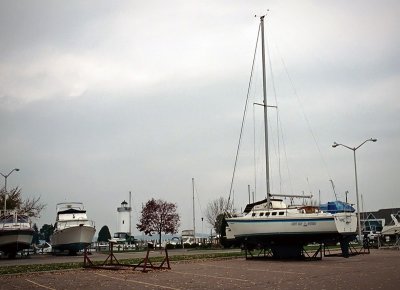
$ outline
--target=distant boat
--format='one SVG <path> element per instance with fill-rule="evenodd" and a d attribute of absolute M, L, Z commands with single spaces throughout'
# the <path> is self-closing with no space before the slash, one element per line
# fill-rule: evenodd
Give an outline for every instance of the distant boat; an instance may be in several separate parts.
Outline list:
<path fill-rule="evenodd" d="M 262 43 L 263 92 L 264 94 L 264 101 L 262 105 L 264 108 L 264 116 L 266 171 L 266 182 L 267 186 L 266 199 L 253 203 L 247 205 L 242 215 L 236 216 L 228 216 L 226 219 L 228 226 L 227 231 L 237 239 L 242 242 L 246 248 L 250 250 L 256 248 L 270 249 L 275 257 L 297 257 L 302 255 L 302 251 L 304 246 L 310 243 L 335 243 L 340 242 L 342 247 L 343 255 L 348 257 L 348 245 L 349 241 L 355 238 L 357 226 L 357 218 L 354 212 L 350 211 L 337 211 L 333 213 L 322 211 L 316 206 L 287 206 L 280 197 L 286 197 L 303 198 L 302 196 L 298 196 L 279 194 L 271 194 L 270 189 L 269 163 L 268 152 L 268 134 L 267 113 L 268 105 L 266 97 L 265 52 L 264 54 L 264 15 L 260 19 L 260 27 Z"/>
<path fill-rule="evenodd" d="M 56 207 L 57 214 L 54 232 L 50 239 L 51 247 L 56 251 L 63 251 L 67 250 L 71 255 L 75 255 L 77 252 L 86 248 L 91 244 L 96 230 L 94 222 L 90 220 L 88 220 L 86 212 L 82 203 L 77 202 L 58 203 Z"/>
<path fill-rule="evenodd" d="M 0 250 L 11 258 L 15 257 L 18 252 L 25 249 L 29 248 L 32 242 L 34 231 L 31 226 L 31 223 L 29 219 L 28 215 L 14 211 L 8 211 L 0 217 Z"/>
<path fill-rule="evenodd" d="M 381 235 L 386 236 L 399 236 L 400 234 L 400 223 L 398 219 L 400 217 L 399 214 L 393 215 L 395 214 L 391 214 L 391 216 L 393 223 L 389 225 L 386 225 L 382 228 Z"/>

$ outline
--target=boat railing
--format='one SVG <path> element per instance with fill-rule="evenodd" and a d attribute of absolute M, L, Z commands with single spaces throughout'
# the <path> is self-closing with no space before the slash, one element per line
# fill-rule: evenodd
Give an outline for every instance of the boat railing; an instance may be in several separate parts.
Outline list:
<path fill-rule="evenodd" d="M 84 210 L 84 207 L 82 202 L 61 202 L 63 203 L 58 203 L 56 206 L 56 211 L 71 209 Z"/>
<path fill-rule="evenodd" d="M 31 225 L 29 223 L 25 222 L 15 222 L 17 223 L 12 222 L 8 222 L 0 221 L 0 229 L 3 230 L 19 229 L 23 229 L 25 228 L 27 229 L 31 227 Z"/>
<path fill-rule="evenodd" d="M 95 222 L 91 220 L 82 220 L 77 219 L 77 220 L 59 221 L 57 223 L 57 228 L 61 229 L 70 227 L 81 226 L 86 226 L 95 227 Z"/>
<path fill-rule="evenodd" d="M 15 210 L 12 211 L 5 211 L 5 215 L 3 210 L 3 214 L 0 217 L 0 228 L 4 230 L 4 229 L 23 228 L 30 228 L 31 224 L 28 216 L 24 214 L 20 214 Z"/>
<path fill-rule="evenodd" d="M 290 199 L 297 198 L 301 198 L 299 199 L 305 198 L 309 199 L 313 198 L 313 195 L 300 195 L 284 194 L 271 194 L 271 197 L 279 197 L 292 198 Z"/>

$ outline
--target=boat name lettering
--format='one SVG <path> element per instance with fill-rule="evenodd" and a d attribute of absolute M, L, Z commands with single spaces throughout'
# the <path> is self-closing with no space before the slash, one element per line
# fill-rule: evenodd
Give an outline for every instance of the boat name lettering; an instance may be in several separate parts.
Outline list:
<path fill-rule="evenodd" d="M 316 225 L 316 222 L 312 221 L 308 221 L 303 222 L 292 222 L 291 225 L 294 226 L 312 226 Z"/>

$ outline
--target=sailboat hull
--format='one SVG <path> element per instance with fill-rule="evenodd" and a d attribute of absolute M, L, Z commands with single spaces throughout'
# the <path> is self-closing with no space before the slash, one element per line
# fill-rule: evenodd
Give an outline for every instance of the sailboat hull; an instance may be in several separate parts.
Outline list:
<path fill-rule="evenodd" d="M 260 218 L 248 216 L 226 219 L 229 227 L 236 239 L 246 241 L 246 243 L 260 243 L 264 245 L 284 244 L 287 245 L 302 245 L 315 242 L 320 243 L 338 241 L 344 238 L 350 238 L 356 235 L 356 215 L 352 213 L 340 213 L 336 215 L 325 214 L 319 216 L 316 214 L 310 217 L 299 215 L 296 218 L 288 216 L 280 218 Z"/>

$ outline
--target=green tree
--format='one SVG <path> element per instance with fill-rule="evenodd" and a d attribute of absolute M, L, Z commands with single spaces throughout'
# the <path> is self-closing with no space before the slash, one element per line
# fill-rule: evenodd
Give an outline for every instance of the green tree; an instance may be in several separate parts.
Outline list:
<path fill-rule="evenodd" d="M 34 223 L 32 227 L 34 231 L 34 232 L 32 240 L 32 244 L 39 244 L 40 235 L 39 230 L 36 223 Z"/>
<path fill-rule="evenodd" d="M 225 234 L 225 228 L 227 224 L 224 217 L 226 215 L 222 213 L 223 214 L 219 214 L 216 219 L 215 224 L 216 233 L 220 235 Z"/>
<path fill-rule="evenodd" d="M 51 223 L 49 226 L 48 224 L 44 224 L 40 230 L 40 234 L 41 233 L 43 237 L 46 242 L 50 242 L 50 237 L 53 233 L 54 231 L 54 227 Z"/>
<path fill-rule="evenodd" d="M 177 212 L 177 208 L 176 204 L 166 202 L 160 199 L 156 200 L 153 198 L 146 203 L 141 212 L 141 217 L 139 222 L 137 225 L 137 229 L 147 235 L 151 236 L 156 233 L 159 234 L 159 243 L 161 244 L 161 233 L 170 234 L 174 234 L 178 232 L 180 218 Z"/>
<path fill-rule="evenodd" d="M 111 235 L 108 226 L 104 225 L 100 230 L 99 232 L 97 241 L 100 242 L 108 242 L 111 237 Z"/>

